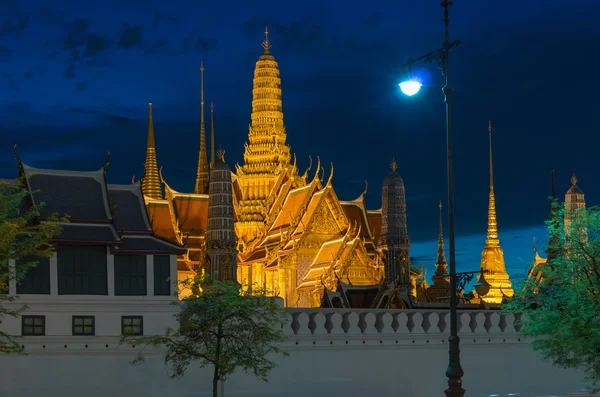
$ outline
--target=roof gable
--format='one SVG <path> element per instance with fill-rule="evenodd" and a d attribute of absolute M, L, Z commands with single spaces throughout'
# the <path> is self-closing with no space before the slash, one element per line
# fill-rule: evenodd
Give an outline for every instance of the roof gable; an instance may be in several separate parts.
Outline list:
<path fill-rule="evenodd" d="M 144 202 L 140 183 L 139 181 L 134 184 L 126 185 L 108 185 L 108 193 L 111 204 L 114 206 L 115 210 L 114 222 L 117 229 L 124 231 L 151 232 L 151 228 Z"/>
<path fill-rule="evenodd" d="M 40 209 L 40 216 L 46 217 L 56 213 L 60 215 L 69 215 L 72 220 L 85 220 L 108 221 L 112 219 L 106 185 L 104 170 L 86 172 L 80 171 L 50 170 L 33 168 L 23 164 L 23 171 L 33 199 L 36 204 L 43 202 L 46 204 Z"/>

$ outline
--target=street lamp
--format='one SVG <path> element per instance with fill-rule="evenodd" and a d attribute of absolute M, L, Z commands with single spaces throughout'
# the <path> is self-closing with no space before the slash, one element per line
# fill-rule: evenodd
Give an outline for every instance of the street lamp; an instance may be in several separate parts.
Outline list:
<path fill-rule="evenodd" d="M 401 91 L 407 95 L 415 95 L 421 87 L 420 82 L 414 80 L 410 74 L 414 63 L 421 61 L 428 63 L 435 61 L 441 70 L 445 80 L 443 90 L 446 107 L 447 160 L 448 198 L 449 249 L 450 305 L 450 328 L 451 334 L 449 338 L 449 364 L 446 372 L 449 388 L 445 391 L 446 397 L 464 397 L 465 391 L 462 387 L 462 377 L 464 373 L 460 364 L 459 347 L 459 339 L 457 329 L 457 306 L 458 302 L 457 289 L 459 281 L 465 282 L 468 277 L 472 278 L 475 272 L 456 273 L 455 258 L 454 215 L 452 158 L 451 123 L 451 116 L 452 90 L 449 77 L 449 54 L 451 49 L 460 44 L 460 41 L 450 41 L 448 32 L 449 18 L 449 8 L 453 3 L 445 0 L 439 4 L 444 8 L 445 38 L 443 47 L 415 59 L 409 59 L 406 64 L 407 80 L 400 84 Z M 483 271 L 479 271 L 480 277 L 475 286 L 478 293 L 489 292 L 489 286 L 483 277 Z"/>

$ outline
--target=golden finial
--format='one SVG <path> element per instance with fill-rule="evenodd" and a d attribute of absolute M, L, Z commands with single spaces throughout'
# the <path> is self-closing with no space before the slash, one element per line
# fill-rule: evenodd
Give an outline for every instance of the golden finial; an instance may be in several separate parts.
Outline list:
<path fill-rule="evenodd" d="M 223 162 L 225 162 L 224 155 L 225 157 L 225 150 L 220 147 L 219 148 L 217 151 L 217 157 Z"/>
<path fill-rule="evenodd" d="M 13 147 L 13 155 L 16 160 L 20 163 L 21 163 L 21 161 L 18 155 L 17 150 L 17 144 L 14 144 Z"/>
<path fill-rule="evenodd" d="M 390 164 L 390 167 L 394 173 L 397 170 L 398 166 L 395 160 L 395 158 L 393 158 Z"/>
<path fill-rule="evenodd" d="M 492 151 L 492 131 L 491 122 L 490 120 L 488 125 L 489 137 L 489 163 L 490 183 L 490 190 L 493 190 L 493 172 Z"/>
<path fill-rule="evenodd" d="M 574 172 L 570 180 L 572 184 L 572 185 L 576 185 L 576 184 L 578 180 Z"/>
<path fill-rule="evenodd" d="M 334 172 L 334 167 L 332 161 L 331 163 L 331 170 L 330 175 L 327 182 L 327 186 L 331 186 L 331 184 Z"/>
<path fill-rule="evenodd" d="M 265 39 L 262 43 L 262 46 L 266 53 L 268 53 L 270 48 L 271 48 L 271 45 L 268 38 L 268 27 L 266 27 L 265 30 Z"/>
<path fill-rule="evenodd" d="M 488 125 L 488 130 L 491 134 L 492 131 L 492 127 L 491 120 L 489 120 Z"/>
<path fill-rule="evenodd" d="M 135 175 L 133 175 L 132 178 L 132 184 L 135 184 Z"/>

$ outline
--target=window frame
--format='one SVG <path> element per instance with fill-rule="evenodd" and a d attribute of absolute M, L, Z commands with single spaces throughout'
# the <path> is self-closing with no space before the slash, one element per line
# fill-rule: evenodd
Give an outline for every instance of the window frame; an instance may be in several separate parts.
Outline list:
<path fill-rule="evenodd" d="M 46 336 L 46 315 L 21 315 L 21 336 Z M 27 319 L 32 319 L 34 322 L 31 326 L 32 328 L 32 333 L 25 333 L 25 328 L 26 324 L 25 323 Z M 35 330 L 36 324 L 35 326 L 35 319 L 41 319 L 42 319 L 41 329 L 42 329 L 41 333 L 36 333 Z"/>
<path fill-rule="evenodd" d="M 147 259 L 146 255 L 114 255 L 114 292 L 115 296 L 147 296 L 148 294 L 147 282 L 148 278 L 147 263 Z M 142 269 L 144 281 L 140 290 L 132 290 L 132 274 L 135 274 L 135 277 L 141 277 L 136 270 L 134 273 L 131 269 L 133 265 L 131 261 L 134 257 L 136 260 L 141 259 L 143 263 Z M 117 263 L 122 260 L 127 260 L 127 263 Z M 122 268 L 127 265 L 127 269 L 125 272 Z M 127 284 L 126 288 L 123 286 Z M 124 281 L 128 281 L 125 284 Z"/>
<path fill-rule="evenodd" d="M 73 246 L 66 245 L 57 247 L 57 281 L 58 295 L 77 295 L 108 296 L 108 260 L 106 252 L 106 246 L 98 246 L 91 245 L 79 246 Z M 100 247 L 104 250 L 103 256 L 102 266 L 97 269 L 91 268 L 94 264 L 89 262 L 89 257 L 84 257 L 93 252 L 99 255 L 100 251 Z M 67 253 L 71 255 L 70 262 L 65 262 L 61 261 L 61 254 Z M 76 252 L 83 257 L 78 262 L 73 259 Z M 76 286 L 75 281 L 78 277 L 81 278 L 80 284 Z M 84 276 L 88 286 L 84 289 Z M 87 266 L 82 271 L 82 265 Z M 69 284 L 69 276 L 71 279 L 71 284 Z M 101 269 L 101 271 L 91 271 Z M 94 282 L 99 283 L 94 286 Z"/>
<path fill-rule="evenodd" d="M 171 296 L 172 292 L 172 288 L 171 281 L 168 279 L 171 278 L 171 259 L 170 255 L 153 255 L 153 288 L 154 296 Z M 158 262 L 157 259 L 161 257 L 165 257 L 167 262 L 166 267 L 168 270 L 168 274 L 165 280 L 161 280 L 159 275 L 157 273 Z M 163 289 L 164 285 L 161 286 L 162 283 L 166 283 L 167 287 L 166 286 L 167 293 L 164 293 Z"/>
<path fill-rule="evenodd" d="M 135 315 L 127 315 L 125 316 L 121 316 L 121 335 L 124 336 L 142 336 L 144 335 L 143 324 L 143 316 Z M 133 320 L 139 320 L 140 324 L 139 323 L 140 332 L 138 333 L 125 334 L 125 329 L 128 327 L 132 328 L 134 326 L 132 325 L 125 325 L 125 320 L 128 320 L 126 319 Z"/>
<path fill-rule="evenodd" d="M 72 318 L 72 335 L 75 336 L 95 336 L 95 316 L 91 315 L 73 315 Z M 75 323 L 77 319 L 82 319 L 85 321 L 85 319 L 91 319 L 92 321 L 91 328 L 92 326 L 92 332 L 90 333 L 86 333 L 84 332 L 82 327 L 82 331 L 81 333 L 75 332 L 75 327 L 78 326 L 85 327 L 85 323 L 81 325 L 76 325 Z"/>
<path fill-rule="evenodd" d="M 24 263 L 38 261 L 38 264 L 29 268 L 21 280 L 17 280 L 16 287 L 16 293 L 19 295 L 50 295 L 51 293 L 50 258 L 23 258 Z M 15 261 L 15 266 L 19 267 L 19 260 Z M 45 266 L 45 269 L 40 269 Z M 40 289 L 35 289 L 40 287 Z"/>

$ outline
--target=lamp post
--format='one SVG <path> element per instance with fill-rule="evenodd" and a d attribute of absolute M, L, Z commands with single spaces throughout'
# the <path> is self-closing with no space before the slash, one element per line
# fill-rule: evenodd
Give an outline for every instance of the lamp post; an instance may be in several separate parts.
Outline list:
<path fill-rule="evenodd" d="M 408 80 L 399 84 L 400 88 L 404 94 L 411 96 L 418 93 L 422 85 L 420 81 L 411 77 L 412 67 L 416 62 L 421 61 L 428 63 L 435 61 L 441 70 L 444 77 L 444 84 L 443 91 L 446 108 L 447 161 L 448 201 L 449 249 L 450 305 L 449 363 L 446 373 L 448 380 L 448 389 L 444 391 L 447 397 L 464 397 L 465 391 L 462 387 L 462 377 L 464 373 L 460 364 L 459 341 L 457 326 L 458 283 L 464 284 L 472 279 L 475 273 L 480 273 L 479 281 L 475 285 L 478 295 L 485 295 L 489 290 L 489 286 L 483 275 L 483 271 L 457 273 L 455 261 L 454 207 L 453 186 L 451 109 L 453 89 L 450 84 L 449 71 L 449 54 L 451 49 L 459 45 L 460 41 L 450 41 L 448 28 L 449 22 L 449 8 L 452 4 L 452 1 L 444 0 L 440 4 L 444 9 L 445 39 L 443 47 L 415 59 L 408 59 L 406 66 Z"/>

